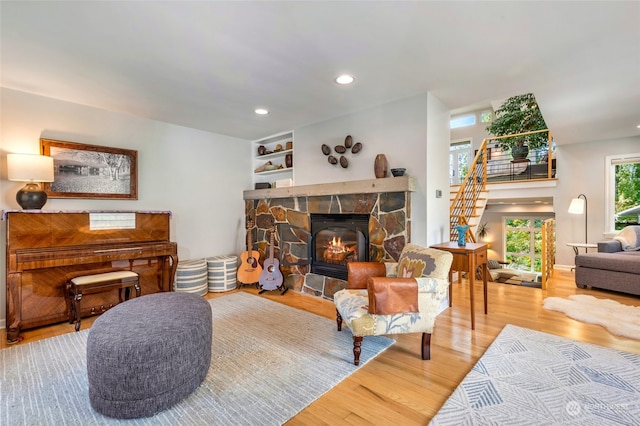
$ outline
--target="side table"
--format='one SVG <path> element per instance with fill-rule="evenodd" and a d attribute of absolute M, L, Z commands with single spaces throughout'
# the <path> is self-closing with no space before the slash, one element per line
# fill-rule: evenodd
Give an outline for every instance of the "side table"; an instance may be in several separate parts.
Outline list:
<path fill-rule="evenodd" d="M 583 248 L 585 249 L 585 253 L 587 253 L 589 248 L 597 248 L 597 244 L 589 243 L 567 243 L 567 246 L 572 247 L 576 257 L 579 253 L 579 248 Z M 575 270 L 575 266 L 571 268 L 571 271 Z M 575 260 L 574 263 L 575 265 Z"/>
<path fill-rule="evenodd" d="M 432 248 L 450 252 L 453 256 L 453 261 L 449 273 L 449 305 L 452 306 L 452 271 L 467 272 L 467 276 L 469 281 L 470 295 L 471 329 L 475 330 L 474 286 L 475 282 L 475 277 L 478 266 L 482 267 L 483 292 L 484 302 L 484 310 L 485 316 L 488 312 L 487 305 L 487 248 L 486 244 L 469 242 L 464 246 L 458 246 L 457 242 L 446 242 L 430 246 Z"/>
<path fill-rule="evenodd" d="M 590 248 L 597 248 L 597 244 L 589 243 L 567 243 L 567 246 L 572 247 L 576 256 L 579 254 L 578 248 L 585 248 L 585 252 L 588 252 L 589 247 Z"/>

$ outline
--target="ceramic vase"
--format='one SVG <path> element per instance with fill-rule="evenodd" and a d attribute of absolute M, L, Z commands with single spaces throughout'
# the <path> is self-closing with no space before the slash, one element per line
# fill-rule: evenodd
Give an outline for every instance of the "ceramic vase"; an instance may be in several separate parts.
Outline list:
<path fill-rule="evenodd" d="M 292 160 L 293 162 L 292 153 L 291 155 L 290 153 L 285 155 L 285 164 L 287 168 L 291 168 L 292 166 Z"/>
<path fill-rule="evenodd" d="M 378 178 L 382 178 L 386 177 L 388 168 L 387 160 L 385 155 L 383 154 L 378 154 L 375 159 L 374 164 L 374 169 L 375 177 Z"/>
<path fill-rule="evenodd" d="M 456 230 L 458 233 L 458 246 L 462 247 L 466 246 L 466 233 L 469 228 L 469 225 L 456 225 Z"/>

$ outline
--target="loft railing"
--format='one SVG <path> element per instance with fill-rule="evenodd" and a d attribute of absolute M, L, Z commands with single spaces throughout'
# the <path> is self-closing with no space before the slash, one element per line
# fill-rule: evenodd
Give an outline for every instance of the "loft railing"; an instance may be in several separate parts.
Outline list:
<path fill-rule="evenodd" d="M 460 186 L 451 203 L 450 210 L 450 240 L 455 242 L 458 238 L 457 225 L 467 225 L 478 215 L 477 202 L 482 192 L 486 190 L 486 183 L 505 181 L 510 182 L 535 179 L 548 179 L 555 178 L 556 166 L 553 156 L 552 136 L 549 129 L 527 132 L 504 136 L 485 138 L 472 161 L 466 175 L 461 181 Z M 488 146 L 494 142 L 503 139 L 530 135 L 540 133 L 548 133 L 548 139 L 547 148 L 543 150 L 530 150 L 526 158 L 522 159 L 514 159 L 511 153 L 495 150 Z M 470 227 L 467 231 L 466 239 L 473 242 L 477 241 L 473 231 Z"/>

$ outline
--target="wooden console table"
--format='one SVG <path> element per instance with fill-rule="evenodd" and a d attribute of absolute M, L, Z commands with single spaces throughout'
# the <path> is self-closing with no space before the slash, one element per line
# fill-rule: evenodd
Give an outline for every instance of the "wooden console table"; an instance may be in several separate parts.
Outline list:
<path fill-rule="evenodd" d="M 449 279 L 450 283 L 449 290 L 449 305 L 452 306 L 452 273 L 454 270 L 460 272 L 467 272 L 470 290 L 471 329 L 475 329 L 474 289 L 475 277 L 478 266 L 482 267 L 483 292 L 484 302 L 484 312 L 486 316 L 488 311 L 487 306 L 487 245 L 480 243 L 467 243 L 466 246 L 458 246 L 457 242 L 445 242 L 436 245 L 432 245 L 431 248 L 437 249 L 450 252 L 453 256 L 453 261 L 449 273 Z"/>

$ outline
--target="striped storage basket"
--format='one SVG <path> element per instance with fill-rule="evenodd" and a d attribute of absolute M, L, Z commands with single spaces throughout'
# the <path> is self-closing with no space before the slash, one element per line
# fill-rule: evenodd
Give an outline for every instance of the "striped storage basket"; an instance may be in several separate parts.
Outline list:
<path fill-rule="evenodd" d="M 222 292 L 232 290 L 237 287 L 237 271 L 238 265 L 237 260 L 237 256 L 216 256 L 205 259 L 207 260 L 208 286 L 208 292 Z"/>
<path fill-rule="evenodd" d="M 185 292 L 194 293 L 202 296 L 206 294 L 208 290 L 207 285 L 207 263 L 205 259 L 193 260 L 179 261 L 177 268 L 175 282 L 175 291 L 180 292 Z"/>

